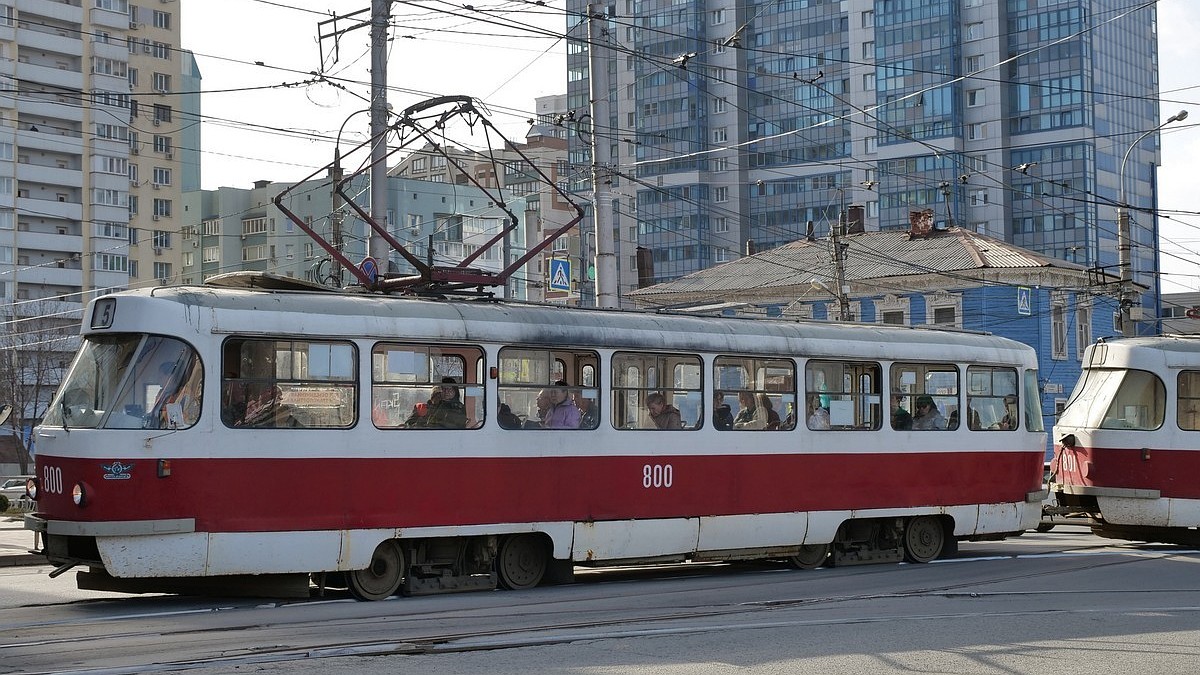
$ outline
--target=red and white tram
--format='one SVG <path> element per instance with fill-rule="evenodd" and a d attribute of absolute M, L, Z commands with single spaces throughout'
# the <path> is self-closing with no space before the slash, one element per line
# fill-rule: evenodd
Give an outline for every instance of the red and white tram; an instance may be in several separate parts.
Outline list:
<path fill-rule="evenodd" d="M 1095 534 L 1118 539 L 1200 545 L 1200 415 L 1200 336 L 1169 335 L 1098 341 L 1084 351 L 1082 375 L 1054 429 L 1055 446 L 1051 469 L 1051 489 L 1062 511 L 1089 516 Z"/>
<path fill-rule="evenodd" d="M 81 588 L 187 591 L 203 580 L 220 591 L 280 595 L 261 584 L 282 578 L 307 595 L 310 577 L 331 585 L 342 582 L 360 599 L 477 588 L 521 588 L 569 578 L 573 565 L 781 557 L 801 567 L 896 560 L 927 561 L 953 550 L 959 539 L 997 538 L 1034 527 L 1040 516 L 1044 438 L 1033 349 L 996 336 L 883 326 L 718 318 L 331 292 L 271 291 L 204 286 L 122 292 L 95 300 L 85 315 L 82 347 L 37 433 L 36 512 L 25 525 L 44 534 L 44 551 L 60 573 L 78 564 Z"/>

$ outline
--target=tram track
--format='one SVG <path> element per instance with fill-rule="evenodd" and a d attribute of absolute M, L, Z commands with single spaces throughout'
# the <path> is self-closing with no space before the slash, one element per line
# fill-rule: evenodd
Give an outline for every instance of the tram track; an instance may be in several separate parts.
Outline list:
<path fill-rule="evenodd" d="M 696 594 L 697 590 L 658 588 L 651 596 L 675 609 L 604 618 L 596 614 L 615 612 L 613 608 L 585 605 L 612 601 L 611 596 L 536 598 L 538 592 L 521 597 L 535 601 L 506 607 L 490 606 L 383 616 L 290 621 L 249 614 L 255 610 L 311 608 L 344 603 L 335 601 L 270 603 L 244 607 L 217 607 L 186 611 L 138 612 L 127 616 L 3 625 L 3 634 L 11 636 L 52 628 L 61 631 L 88 629 L 118 621 L 155 621 L 154 629 L 118 631 L 101 635 L 68 635 L 0 644 L 0 662 L 13 662 L 3 656 L 28 651 L 29 655 L 84 651 L 101 655 L 128 644 L 150 643 L 187 644 L 176 659 L 147 658 L 139 665 L 83 667 L 72 670 L 29 668 L 21 672 L 127 673 L 231 667 L 350 656 L 407 656 L 552 645 L 588 640 L 662 636 L 738 630 L 869 623 L 884 619 L 852 609 L 853 604 L 930 597 L 955 600 L 1046 595 L 1046 591 L 984 591 L 982 587 L 1067 574 L 1079 575 L 1114 567 L 1181 555 L 1177 553 L 1136 554 L 1132 559 L 1101 560 L 1038 572 L 987 576 L 941 585 L 916 584 L 890 591 L 813 596 L 801 598 L 683 606 L 676 602 L 680 593 Z M 533 619 L 525 625 L 473 630 L 426 632 L 412 629 L 431 621 L 492 622 L 506 608 Z M 889 620 L 910 620 L 1025 615 L 1024 611 L 984 609 L 958 613 L 909 613 Z M 209 644 L 252 631 L 259 635 L 258 645 L 231 651 L 223 647 L 207 655 L 198 654 Z M 221 626 L 169 628 L 159 622 L 205 615 L 239 618 Z M 410 635 L 390 639 L 326 640 L 330 634 L 395 632 L 410 629 Z M 759 592 L 754 587 L 779 585 L 779 580 L 755 578 L 722 587 L 740 595 Z M 818 607 L 825 610 L 840 607 L 852 608 L 849 615 L 787 618 L 787 612 Z M 1119 591 L 1148 597 L 1167 593 L 1179 599 L 1181 592 L 1200 594 L 1200 589 L 1144 588 Z M 1154 612 L 1200 612 L 1200 596 L 1196 603 L 1152 608 Z M 854 579 L 896 573 L 896 566 L 882 566 L 877 570 L 855 570 Z M 822 575 L 822 582 L 843 582 L 847 576 Z M 1109 590 L 1054 591 L 1077 594 L 1113 593 Z M 715 575 L 695 575 L 685 581 L 719 577 Z M 578 620 L 580 611 L 593 613 L 593 618 Z M 1078 555 L 1067 558 L 1078 563 L 1087 559 Z M 355 607 L 384 607 L 354 603 Z M 295 643 L 312 637 L 310 644 Z"/>

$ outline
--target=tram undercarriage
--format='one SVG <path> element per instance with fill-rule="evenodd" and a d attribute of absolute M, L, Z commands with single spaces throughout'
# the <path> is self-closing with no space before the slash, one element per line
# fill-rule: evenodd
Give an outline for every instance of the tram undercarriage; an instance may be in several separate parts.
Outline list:
<path fill-rule="evenodd" d="M 847 520 L 840 525 L 833 543 L 825 544 L 698 552 L 650 559 L 575 561 L 551 558 L 552 542 L 544 533 L 532 533 L 386 540 L 377 545 L 367 569 L 343 572 L 226 575 L 201 577 L 163 577 L 119 578 L 109 575 L 102 565 L 94 537 L 48 535 L 43 552 L 57 565 L 56 576 L 79 564 L 89 568 L 76 574 L 80 589 L 124 592 L 295 598 L 323 595 L 326 589 L 346 589 L 358 600 L 380 600 L 396 594 L 410 596 L 497 589 L 521 590 L 540 585 L 572 583 L 576 564 L 592 567 L 632 564 L 781 559 L 799 569 L 907 561 L 919 563 L 954 555 L 958 550 L 951 517 L 942 515 Z"/>

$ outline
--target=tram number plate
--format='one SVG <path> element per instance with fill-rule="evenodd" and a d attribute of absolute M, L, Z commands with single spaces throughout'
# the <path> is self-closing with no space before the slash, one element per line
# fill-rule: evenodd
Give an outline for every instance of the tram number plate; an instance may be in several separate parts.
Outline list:
<path fill-rule="evenodd" d="M 672 487 L 673 481 L 673 468 L 671 464 L 659 465 L 650 465 L 648 464 L 643 466 L 643 474 L 642 481 L 643 487 L 648 489 L 659 488 L 668 488 Z"/>
<path fill-rule="evenodd" d="M 42 479 L 39 487 L 44 493 L 51 494 L 62 494 L 63 490 L 63 481 L 61 468 L 47 465 L 44 465 Z"/>

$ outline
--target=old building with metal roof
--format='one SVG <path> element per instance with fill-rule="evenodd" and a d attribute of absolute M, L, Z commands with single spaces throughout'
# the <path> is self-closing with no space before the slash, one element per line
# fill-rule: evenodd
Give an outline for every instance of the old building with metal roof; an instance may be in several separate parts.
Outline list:
<path fill-rule="evenodd" d="M 757 315 L 786 318 L 830 320 L 845 318 L 850 321 L 941 327 L 984 331 L 1023 341 L 1037 349 L 1047 429 L 1077 380 L 1083 348 L 1096 338 L 1122 334 L 1116 322 L 1118 277 L 1065 261 L 1053 259 L 988 236 L 960 228 L 937 229 L 915 227 L 907 231 L 860 232 L 824 239 L 807 238 L 632 292 L 626 296 L 640 307 L 725 315 Z"/>

